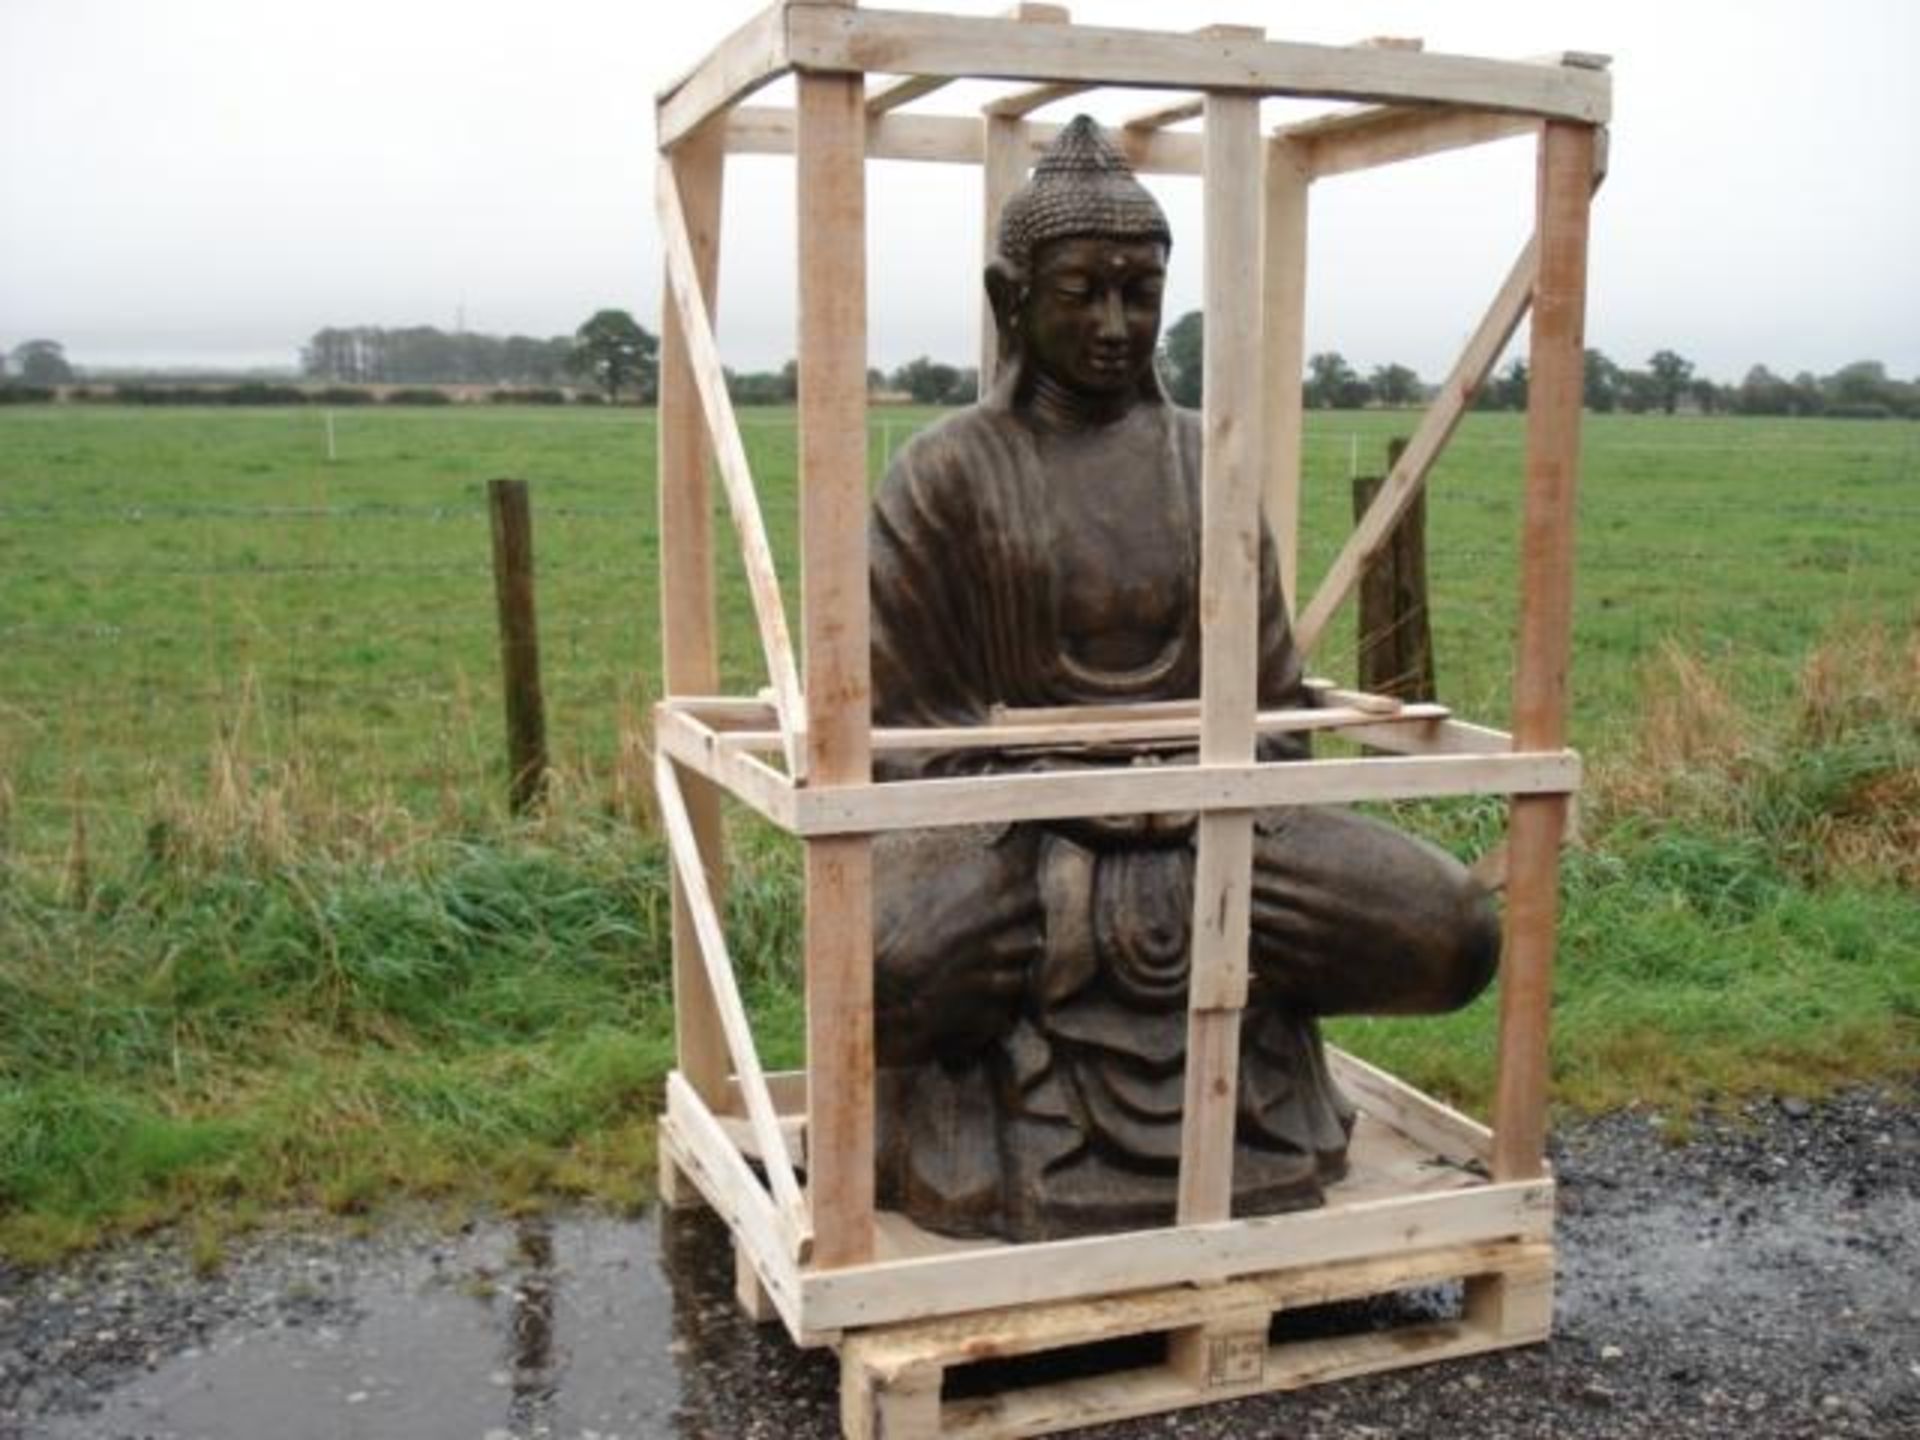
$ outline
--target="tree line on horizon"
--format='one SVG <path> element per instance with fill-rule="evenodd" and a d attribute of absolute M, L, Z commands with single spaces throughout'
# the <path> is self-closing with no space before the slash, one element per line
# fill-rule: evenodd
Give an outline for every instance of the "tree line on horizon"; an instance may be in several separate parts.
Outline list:
<path fill-rule="evenodd" d="M 569 380 L 590 383 L 612 404 L 624 397 L 643 406 L 658 399 L 658 338 L 624 310 L 607 307 L 591 316 L 571 335 L 542 338 L 440 330 L 435 327 L 323 327 L 301 349 L 301 372 L 307 379 L 332 385 L 552 387 Z M 1789 379 L 1758 363 L 1735 385 L 1698 375 L 1694 363 L 1672 349 L 1657 349 L 1641 367 L 1622 366 L 1595 347 L 1585 351 L 1584 401 L 1593 412 L 1729 414 L 1853 418 L 1920 417 L 1920 378 L 1898 380 L 1877 360 L 1859 360 L 1823 377 L 1803 370 Z M 1308 409 L 1398 408 L 1422 404 L 1434 391 L 1412 368 L 1396 363 L 1372 366 L 1363 376 L 1340 352 L 1328 350 L 1309 356 L 1302 397 Z M 978 397 L 978 372 L 921 355 L 889 371 L 869 369 L 868 392 L 929 405 L 964 405 Z M 58 341 L 32 338 L 0 354 L 0 398 L 18 398 L 82 380 Z M 1200 311 L 1189 311 L 1167 328 L 1159 364 L 1169 394 L 1178 404 L 1198 407 L 1204 391 L 1204 322 Z M 724 373 L 730 396 L 739 405 L 790 405 L 797 398 L 798 364 L 791 360 L 777 370 Z M 1476 410 L 1519 410 L 1528 403 L 1527 361 L 1516 357 L 1485 381 L 1473 400 Z"/>
<path fill-rule="evenodd" d="M 1674 413 L 1681 411 L 1773 416 L 1824 415 L 1840 418 L 1920 417 L 1920 377 L 1899 381 L 1877 360 L 1859 360 L 1823 377 L 1804 370 L 1788 381 L 1760 363 L 1752 366 L 1739 384 L 1722 384 L 1697 374 L 1694 363 L 1672 349 L 1656 350 L 1642 368 L 1623 367 L 1597 348 L 1586 349 L 1582 400 L 1591 412 Z M 1308 409 L 1352 409 L 1422 404 L 1434 391 L 1411 368 L 1397 364 L 1375 366 L 1363 377 L 1338 351 L 1325 351 L 1309 356 L 1302 394 Z M 1198 407 L 1204 390 L 1204 321 L 1199 311 L 1182 315 L 1165 333 L 1162 370 L 1170 396 L 1179 404 Z M 1528 403 L 1528 366 L 1518 356 L 1486 380 L 1474 397 L 1474 409 L 1519 411 Z"/>

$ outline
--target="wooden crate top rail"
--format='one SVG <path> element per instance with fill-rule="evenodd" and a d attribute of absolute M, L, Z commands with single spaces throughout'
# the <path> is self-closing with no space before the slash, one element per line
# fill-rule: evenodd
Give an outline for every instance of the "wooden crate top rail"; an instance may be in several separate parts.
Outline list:
<path fill-rule="evenodd" d="M 952 16 L 780 0 L 731 34 L 688 74 L 661 91 L 657 100 L 658 141 L 666 149 L 711 118 L 787 72 L 880 73 L 900 77 L 876 115 L 951 78 L 996 79 L 1049 88 L 1048 99 L 1092 87 L 1231 92 L 1409 105 L 1447 105 L 1596 124 L 1610 118 L 1610 80 L 1592 56 L 1573 54 L 1551 57 L 1560 63 L 1486 59 L 1380 46 L 1341 46 L 1270 40 L 1240 33 L 1190 33 L 1032 22 L 1018 17 Z"/>

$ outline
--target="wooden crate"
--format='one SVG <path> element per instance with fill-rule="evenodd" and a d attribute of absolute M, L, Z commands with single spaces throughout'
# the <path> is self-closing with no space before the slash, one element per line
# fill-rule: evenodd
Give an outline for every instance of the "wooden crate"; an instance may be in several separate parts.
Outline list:
<path fill-rule="evenodd" d="M 1551 1324 L 1553 1256 L 1550 1244 L 1507 1242 L 1402 1252 L 1376 1259 L 1305 1265 L 1214 1285 L 1165 1287 L 1102 1299 L 1006 1309 L 858 1333 L 841 1345 L 843 1432 L 857 1440 L 933 1440 L 937 1437 L 1008 1437 L 1038 1435 L 1449 1359 L 1546 1339 Z M 1369 1300 L 1457 1281 L 1463 1288 L 1459 1315 L 1294 1338 L 1275 1333 L 1280 1317 L 1343 1301 Z M 1079 1374 L 954 1396 L 943 1393 L 950 1375 L 1017 1357 L 1037 1357 L 1118 1340 L 1151 1342 L 1111 1356 L 1079 1354 Z"/>
<path fill-rule="evenodd" d="M 1589 199 L 1603 172 L 1610 90 L 1603 59 L 1571 53 L 1522 62 L 1427 54 L 1414 41 L 1302 46 L 1238 26 L 1175 34 L 1074 26 L 1059 5 L 1024 4 L 997 18 L 895 13 L 836 0 L 778 0 L 660 95 L 658 197 L 666 272 L 659 433 L 665 699 L 656 712 L 656 776 L 675 877 L 674 968 L 678 1056 L 660 1136 L 667 1200 L 705 1199 L 732 1229 L 743 1302 L 805 1344 L 839 1344 L 847 1368 L 851 1434 L 883 1412 L 921 1426 L 977 1421 L 928 1410 L 929 1380 L 966 1359 L 968 1333 L 1007 1348 L 1054 1349 L 1115 1325 L 1171 1335 L 1168 1364 L 1107 1379 L 1136 1411 L 1347 1372 L 1316 1350 L 1254 1347 L 1255 1318 L 1322 1284 L 1392 1287 L 1438 1257 L 1478 1256 L 1470 1308 L 1441 1347 L 1519 1343 L 1542 1335 L 1553 1185 L 1544 1165 L 1547 1033 L 1559 847 L 1580 771 L 1564 723 Z M 1199 177 L 1205 204 L 1206 371 L 1200 695 L 1192 702 L 1008 714 L 965 731 L 875 729 L 870 720 L 866 551 L 866 161 L 877 157 L 980 166 L 987 228 L 1057 126 L 1029 117 L 1046 103 L 1109 85 L 1161 92 L 1115 133 L 1139 170 Z M 1017 1246 L 944 1242 L 875 1209 L 870 837 L 891 828 L 1197 810 L 1196 913 L 1230 919 L 1195 929 L 1178 1223 L 1156 1230 Z M 1335 1072 L 1364 1109 L 1351 1175 L 1318 1211 L 1238 1220 L 1228 1213 L 1238 1032 L 1245 1003 L 1249 824 L 1255 807 L 1487 793 L 1511 796 L 1494 1125 L 1487 1130 L 1348 1056 Z M 1537 225 L 1435 400 L 1314 595 L 1296 596 L 1306 233 L 1310 187 L 1338 175 L 1519 134 L 1538 143 Z M 1275 534 L 1296 642 L 1310 653 L 1375 549 L 1416 494 L 1506 343 L 1530 311 L 1532 332 L 1512 733 L 1325 684 L 1309 710 L 1257 712 L 1253 686 L 1254 540 L 1263 511 Z M 791 154 L 797 163 L 802 640 L 797 653 L 714 335 L 723 177 L 728 154 Z M 769 1076 L 760 1065 L 719 917 L 725 871 L 719 805 L 729 793 L 805 843 L 807 1071 Z M 1186 737 L 1198 765 L 874 783 L 876 750 Z M 717 472 L 739 544 L 768 672 L 760 695 L 719 696 L 710 470 Z M 1258 763 L 1257 735 L 1331 729 L 1370 748 L 1365 758 Z M 903 113 L 899 107 L 965 77 L 1012 85 L 973 116 Z M 992 1435 L 1067 1424 L 1077 1400 L 1005 1400 Z M 1267 95 L 1364 103 L 1263 132 L 1258 105 Z M 740 103 L 784 74 L 796 77 L 790 109 Z M 1214 1385 L 1209 1335 L 1237 1323 Z"/>

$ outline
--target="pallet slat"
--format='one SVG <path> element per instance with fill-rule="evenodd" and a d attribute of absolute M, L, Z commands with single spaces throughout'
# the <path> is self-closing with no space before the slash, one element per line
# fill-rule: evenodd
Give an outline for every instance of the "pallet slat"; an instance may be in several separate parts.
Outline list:
<path fill-rule="evenodd" d="M 916 1440 L 963 1436 L 986 1440 L 1043 1434 L 1466 1355 L 1544 1338 L 1551 1313 L 1552 1247 L 1530 1241 L 1430 1249 L 1389 1257 L 1277 1272 L 1198 1289 L 1184 1286 L 1082 1302 L 973 1314 L 961 1320 L 905 1325 L 854 1335 L 843 1343 L 843 1402 L 848 1436 Z M 946 1371 L 971 1364 L 1157 1333 L 1168 1337 L 1167 1361 L 1126 1364 L 1110 1371 L 942 1403 L 941 1387 Z M 1459 1319 L 1272 1343 L 1268 1331 L 1276 1314 L 1450 1281 L 1466 1281 L 1467 1301 Z"/>

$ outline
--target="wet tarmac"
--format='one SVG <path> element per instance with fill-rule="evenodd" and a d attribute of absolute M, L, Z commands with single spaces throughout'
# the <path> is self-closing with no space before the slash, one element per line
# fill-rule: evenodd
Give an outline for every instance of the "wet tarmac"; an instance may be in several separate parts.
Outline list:
<path fill-rule="evenodd" d="M 830 1354 L 795 1352 L 777 1326 L 755 1327 L 735 1307 L 725 1231 L 698 1212 L 628 1222 L 580 1214 L 484 1223 L 450 1235 L 392 1223 L 371 1239 L 312 1230 L 247 1241 L 217 1275 L 195 1276 L 178 1246 L 159 1240 L 49 1273 L 0 1269 L 0 1440 L 363 1440 L 639 1440 L 806 1440 L 837 1435 L 837 1369 Z M 1555 1337 L 1548 1345 L 1089 1432 L 1102 1437 L 1427 1436 L 1920 1435 L 1920 1123 L 1906 1100 L 1870 1093 L 1817 1109 L 1769 1106 L 1674 1149 L 1644 1116 L 1581 1127 L 1562 1147 L 1563 1252 Z"/>
<path fill-rule="evenodd" d="M 261 1279 L 280 1289 L 278 1313 L 263 1323 L 242 1318 L 109 1390 L 98 1412 L 50 1425 L 48 1437 L 138 1436 L 146 1440 L 351 1440 L 397 1437 L 500 1440 L 504 1437 L 632 1437 L 673 1435 L 680 1388 L 672 1356 L 675 1313 L 650 1223 L 545 1219 L 476 1227 L 464 1234 L 400 1244 L 378 1242 Z"/>

